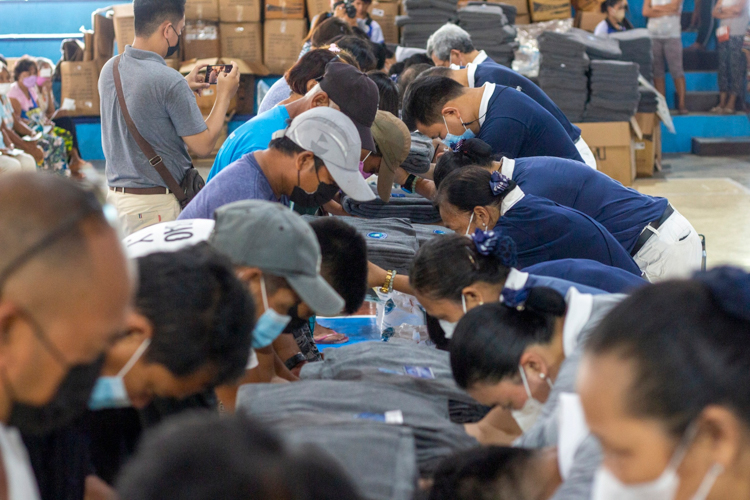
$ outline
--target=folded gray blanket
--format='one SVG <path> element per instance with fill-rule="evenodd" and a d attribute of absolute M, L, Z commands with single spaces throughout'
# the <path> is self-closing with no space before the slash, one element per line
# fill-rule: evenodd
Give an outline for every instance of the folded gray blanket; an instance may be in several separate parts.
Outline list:
<path fill-rule="evenodd" d="M 413 223 L 428 224 L 434 224 L 442 221 L 439 212 L 432 202 L 417 195 L 411 196 L 394 192 L 388 204 L 379 199 L 369 202 L 359 202 L 346 196 L 342 197 L 342 206 L 347 213 L 356 216 L 372 219 L 396 218 L 407 219 Z"/>

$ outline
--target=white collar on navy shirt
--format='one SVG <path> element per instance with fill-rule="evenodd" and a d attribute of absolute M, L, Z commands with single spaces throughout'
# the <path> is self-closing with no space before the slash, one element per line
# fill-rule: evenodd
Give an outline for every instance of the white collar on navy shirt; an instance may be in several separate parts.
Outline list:
<path fill-rule="evenodd" d="M 475 86 L 475 74 L 477 66 L 477 64 L 472 63 L 468 63 L 466 67 L 467 71 L 467 75 L 468 85 L 469 88 L 474 88 Z"/>
<path fill-rule="evenodd" d="M 565 298 L 567 306 L 563 329 L 563 345 L 565 356 L 570 356 L 574 351 L 578 344 L 578 338 L 581 332 L 590 319 L 593 307 L 593 295 L 580 293 L 575 287 L 571 287 L 568 291 Z"/>
<path fill-rule="evenodd" d="M 501 158 L 501 174 L 504 175 L 512 180 L 515 166 L 515 160 L 506 157 Z"/>
<path fill-rule="evenodd" d="M 501 211 L 500 215 L 503 216 L 506 212 L 512 208 L 521 200 L 525 197 L 525 193 L 521 189 L 521 188 L 517 186 L 509 192 L 505 197 L 502 202 L 501 207 Z"/>
<path fill-rule="evenodd" d="M 492 83 L 485 83 L 483 86 L 484 92 L 481 100 L 478 117 L 479 116 L 478 123 L 479 121 L 480 129 L 483 125 L 488 109 L 489 101 L 493 95 L 495 90 L 496 84 Z"/>
<path fill-rule="evenodd" d="M 473 64 L 477 65 L 483 63 L 488 57 L 487 53 L 483 50 L 482 49 L 472 62 Z"/>
<path fill-rule="evenodd" d="M 505 282 L 504 288 L 512 290 L 521 290 L 525 286 L 527 282 L 529 277 L 529 273 L 526 273 L 514 268 L 510 268 L 510 270 Z"/>

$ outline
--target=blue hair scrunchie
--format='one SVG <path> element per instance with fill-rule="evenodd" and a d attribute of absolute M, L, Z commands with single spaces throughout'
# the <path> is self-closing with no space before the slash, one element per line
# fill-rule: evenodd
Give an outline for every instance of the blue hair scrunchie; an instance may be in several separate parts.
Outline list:
<path fill-rule="evenodd" d="M 724 312 L 739 319 L 750 322 L 750 274 L 739 268 L 728 266 L 723 266 L 704 272 L 695 273 L 694 279 L 705 285 L 709 290 Z"/>
<path fill-rule="evenodd" d="M 520 311 L 525 309 L 525 304 L 529 296 L 531 288 L 523 288 L 519 290 L 503 288 L 501 295 L 501 303 L 508 307 L 516 309 Z"/>
<path fill-rule="evenodd" d="M 497 171 L 493 171 L 491 175 L 490 187 L 494 196 L 499 196 L 504 194 L 508 190 L 511 180 L 506 176 Z"/>
<path fill-rule="evenodd" d="M 511 238 L 500 234 L 493 230 L 483 231 L 477 228 L 472 238 L 477 251 L 481 254 L 487 256 L 491 255 L 498 259 L 503 266 L 508 267 L 514 267 L 517 262 L 517 249 L 515 241 Z"/>

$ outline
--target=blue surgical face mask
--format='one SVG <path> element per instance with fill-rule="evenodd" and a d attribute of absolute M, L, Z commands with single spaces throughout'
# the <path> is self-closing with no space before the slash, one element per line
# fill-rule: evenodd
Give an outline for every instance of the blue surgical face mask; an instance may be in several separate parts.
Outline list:
<path fill-rule="evenodd" d="M 131 407 L 132 404 L 127 392 L 124 382 L 124 376 L 128 373 L 150 345 L 151 339 L 146 339 L 138 348 L 127 363 L 116 376 L 99 377 L 94 388 L 89 401 L 89 409 L 96 410 Z"/>
<path fill-rule="evenodd" d="M 475 138 L 476 136 L 474 132 L 463 124 L 465 131 L 462 135 L 458 136 L 451 134 L 448 127 L 447 122 L 443 114 L 444 123 L 446 128 L 446 136 L 443 142 L 448 146 L 452 148 L 461 140 L 467 140 Z"/>
<path fill-rule="evenodd" d="M 274 309 L 269 307 L 264 277 L 262 275 L 260 284 L 263 302 L 265 308 L 264 312 L 257 322 L 253 332 L 252 346 L 255 350 L 269 346 L 284 330 L 291 320 L 291 316 L 278 314 Z"/>

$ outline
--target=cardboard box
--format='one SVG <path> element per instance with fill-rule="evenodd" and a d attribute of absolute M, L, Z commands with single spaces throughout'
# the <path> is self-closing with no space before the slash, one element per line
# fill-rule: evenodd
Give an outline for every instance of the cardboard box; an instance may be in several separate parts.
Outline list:
<path fill-rule="evenodd" d="M 84 56 L 83 61 L 94 61 L 94 34 L 93 30 L 81 30 L 84 36 Z"/>
<path fill-rule="evenodd" d="M 307 17 L 312 20 L 316 16 L 320 14 L 325 13 L 330 11 L 330 0 L 306 0 L 307 13 Z"/>
<path fill-rule="evenodd" d="M 249 22 L 261 22 L 262 0 L 219 0 L 219 17 L 222 22 L 240 23 Z"/>
<path fill-rule="evenodd" d="M 631 131 L 631 126 L 629 122 L 598 122 L 596 123 L 584 123 L 576 124 L 581 130 L 582 136 L 590 148 L 597 160 L 598 170 L 627 186 L 631 186 L 636 174 L 635 143 Z"/>
<path fill-rule="evenodd" d="M 271 19 L 304 19 L 305 15 L 305 0 L 266 0 L 264 10 L 266 20 Z"/>
<path fill-rule="evenodd" d="M 98 89 L 99 67 L 95 61 L 87 61 L 85 62 L 61 62 L 61 78 L 62 82 L 61 95 L 62 104 L 69 103 L 71 99 L 75 106 L 74 110 L 68 112 L 68 116 L 100 116 L 100 101 Z"/>
<path fill-rule="evenodd" d="M 387 43 L 399 44 L 399 29 L 396 23 L 396 18 L 399 14 L 399 3 L 388 3 L 373 1 L 370 10 L 370 15 L 373 20 L 377 21 L 382 29 L 386 44 Z"/>
<path fill-rule="evenodd" d="M 524 14 L 522 15 L 517 15 L 515 24 L 518 25 L 526 25 L 531 24 L 531 19 L 529 15 L 530 14 Z"/>
<path fill-rule="evenodd" d="M 255 62 L 262 63 L 263 59 L 262 42 L 262 23 L 221 23 L 220 28 L 221 50 L 221 57 L 227 59 L 242 60 L 248 62 Z"/>
<path fill-rule="evenodd" d="M 185 16 L 187 20 L 194 20 L 217 21 L 219 20 L 219 0 L 187 0 L 185 8 Z"/>
<path fill-rule="evenodd" d="M 121 4 L 113 6 L 113 12 L 114 32 L 117 43 L 117 50 L 119 54 L 124 54 L 125 46 L 132 44 L 135 38 L 134 17 L 133 3 Z"/>
<path fill-rule="evenodd" d="M 106 15 L 109 11 L 107 8 L 102 10 L 96 11 L 92 14 L 92 23 L 94 35 L 93 44 L 93 59 L 110 59 L 114 54 L 115 32 L 114 19 Z"/>
<path fill-rule="evenodd" d="M 264 64 L 272 74 L 284 74 L 297 60 L 308 28 L 306 20 L 269 20 L 264 23 Z"/>
<path fill-rule="evenodd" d="M 214 22 L 206 21 L 188 21 L 183 32 L 183 48 L 185 60 L 195 59 L 216 58 L 220 57 L 221 50 L 219 32 L 219 24 Z"/>
<path fill-rule="evenodd" d="M 661 158 L 661 128 L 660 121 L 656 113 L 637 113 L 636 120 L 642 133 L 642 138 L 634 137 L 635 144 L 636 164 L 636 173 L 637 177 L 652 177 L 656 168 L 660 168 Z"/>
<path fill-rule="evenodd" d="M 590 12 L 594 12 L 601 13 L 601 7 L 600 7 L 604 0 L 572 0 L 572 3 L 577 12 L 583 12 L 581 11 Z"/>
<path fill-rule="evenodd" d="M 593 33 L 599 23 L 605 19 L 606 19 L 606 14 L 599 12 L 594 12 L 578 11 L 576 15 L 574 26 L 586 31 Z"/>
<path fill-rule="evenodd" d="M 529 0 L 530 4 L 530 15 L 533 22 L 547 21 L 557 19 L 567 19 L 571 17 L 571 7 L 570 0 Z"/>
<path fill-rule="evenodd" d="M 529 5 L 527 0 L 487 0 L 493 3 L 501 3 L 512 6 L 516 7 L 517 12 L 517 16 L 520 16 L 524 14 L 528 14 L 529 10 Z"/>

